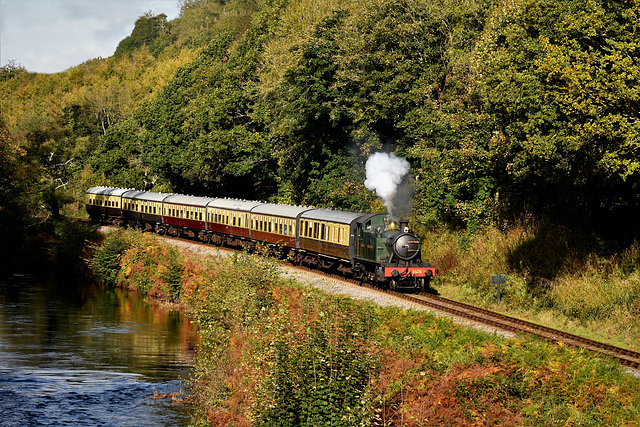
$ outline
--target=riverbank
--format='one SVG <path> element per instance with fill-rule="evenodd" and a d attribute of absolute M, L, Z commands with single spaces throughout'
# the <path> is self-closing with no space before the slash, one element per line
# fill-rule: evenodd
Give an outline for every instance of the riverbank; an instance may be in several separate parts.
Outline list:
<path fill-rule="evenodd" d="M 121 286 L 147 293 L 150 297 L 183 303 L 192 319 L 200 325 L 201 341 L 190 383 L 197 414 L 196 425 L 416 425 L 582 425 L 618 425 L 640 421 L 640 383 L 616 364 L 583 351 L 526 338 L 510 339 L 457 325 L 452 320 L 421 311 L 379 305 L 328 294 L 281 276 L 279 266 L 272 260 L 234 252 L 223 258 L 200 254 L 159 241 L 154 235 L 117 231 L 106 236 L 92 261 L 93 270 Z"/>

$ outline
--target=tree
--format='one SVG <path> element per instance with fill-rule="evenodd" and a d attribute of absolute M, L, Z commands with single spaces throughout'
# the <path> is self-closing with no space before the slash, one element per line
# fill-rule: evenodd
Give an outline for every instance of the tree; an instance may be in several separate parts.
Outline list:
<path fill-rule="evenodd" d="M 636 2 L 522 0 L 498 8 L 478 46 L 476 72 L 483 91 L 484 101 L 497 126 L 491 141 L 491 159 L 495 166 L 502 204 L 510 212 L 526 209 L 606 233 L 614 232 L 616 228 L 638 231 L 636 218 L 640 210 L 638 187 L 640 161 L 637 154 L 640 125 L 639 61 L 640 55 L 640 37 L 637 26 L 640 11 Z"/>
<path fill-rule="evenodd" d="M 122 40 L 118 45 L 113 56 L 119 58 L 125 55 L 130 55 L 137 49 L 145 45 L 148 46 L 150 52 L 157 58 L 167 46 L 173 42 L 173 38 L 171 34 L 171 25 L 167 20 L 166 14 L 153 15 L 150 11 L 136 20 L 134 28 L 131 35 Z"/>
<path fill-rule="evenodd" d="M 354 175 L 347 172 L 353 171 L 354 161 L 348 161 L 351 155 L 347 149 L 350 143 L 351 119 L 341 104 L 341 94 L 335 86 L 337 68 L 336 57 L 339 51 L 337 36 L 347 13 L 343 11 L 337 11 L 332 15 L 320 22 L 312 38 L 300 46 L 301 54 L 298 63 L 285 73 L 283 81 L 269 96 L 265 104 L 268 116 L 271 120 L 270 132 L 277 155 L 281 179 L 280 195 L 289 202 L 350 207 L 338 198 L 328 197 L 331 192 L 339 193 L 342 183 L 332 182 L 337 188 L 326 188 L 328 173 L 349 181 Z M 360 184 L 364 181 L 363 175 L 357 177 Z"/>
<path fill-rule="evenodd" d="M 413 171 L 416 178 L 415 213 L 421 222 L 431 224 L 445 222 L 452 226 L 475 226 L 485 223 L 491 215 L 492 178 L 487 163 L 487 118 L 479 104 L 471 71 L 473 42 L 481 34 L 491 1 L 450 1 L 378 0 L 363 4 L 345 25 L 335 87 L 343 94 L 345 107 L 354 121 L 354 135 L 365 135 L 377 149 L 385 145 L 405 156 L 413 163 Z"/>

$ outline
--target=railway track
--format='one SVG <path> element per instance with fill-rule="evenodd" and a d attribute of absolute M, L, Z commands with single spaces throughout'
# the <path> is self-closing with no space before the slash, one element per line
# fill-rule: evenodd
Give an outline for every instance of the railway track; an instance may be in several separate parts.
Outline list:
<path fill-rule="evenodd" d="M 346 278 L 303 266 L 295 266 L 285 261 L 288 266 L 323 276 L 328 276 L 351 286 L 368 287 L 371 291 L 393 296 L 398 299 L 464 319 L 501 330 L 517 333 L 523 333 L 537 336 L 552 342 L 561 342 L 568 346 L 579 347 L 616 359 L 623 365 L 636 370 L 640 370 L 640 353 L 590 339 L 566 332 L 471 305 L 447 299 L 427 293 L 415 294 L 408 294 L 387 290 L 382 290 L 369 284 Z M 211 245 L 187 238 L 165 237 L 170 240 L 174 239 L 211 248 Z"/>
<path fill-rule="evenodd" d="M 425 293 L 414 295 L 401 293 L 393 291 L 381 291 L 407 301 L 461 318 L 499 329 L 516 333 L 524 333 L 536 336 L 557 343 L 561 342 L 568 346 L 579 347 L 616 359 L 623 365 L 636 370 L 640 369 L 640 353 L 559 330 L 478 307 Z"/>

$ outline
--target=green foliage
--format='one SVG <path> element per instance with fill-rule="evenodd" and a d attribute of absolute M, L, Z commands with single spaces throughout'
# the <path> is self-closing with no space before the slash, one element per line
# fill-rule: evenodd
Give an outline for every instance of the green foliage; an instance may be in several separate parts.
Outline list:
<path fill-rule="evenodd" d="M 106 184 L 204 195 L 238 197 L 362 210 L 375 208 L 375 196 L 363 187 L 364 161 L 373 152 L 388 148 L 411 160 L 414 189 L 412 223 L 423 231 L 443 227 L 466 230 L 468 236 L 483 232 L 485 226 L 509 227 L 528 214 L 572 235 L 577 228 L 590 237 L 619 239 L 626 248 L 640 233 L 636 219 L 640 211 L 638 147 L 638 4 L 630 1 L 551 0 L 377 0 L 373 1 L 313 0 L 183 0 L 180 17 L 169 23 L 164 15 L 144 15 L 137 20 L 132 35 L 121 42 L 114 58 L 95 59 L 54 75 L 31 74 L 12 61 L 0 70 L 0 111 L 19 155 L 11 154 L 6 168 L 11 184 L 1 183 L 7 195 L 18 198 L 3 204 L 23 218 L 14 225 L 19 235 L 28 221 L 78 209 L 70 200 L 78 199 L 88 184 Z M 565 262 L 542 260 L 519 269 L 548 280 Z M 521 252 L 546 247 L 542 236 L 521 246 Z"/>
<path fill-rule="evenodd" d="M 258 124 L 251 119 L 252 104 L 246 83 L 256 59 L 253 52 L 229 54 L 230 45 L 233 41 L 230 34 L 221 34 L 192 62 L 178 72 L 171 83 L 161 91 L 158 97 L 144 106 L 139 117 L 145 131 L 141 138 L 144 151 L 143 159 L 150 167 L 152 172 L 167 180 L 177 191 L 202 194 L 210 193 L 238 197 L 267 198 L 271 188 L 273 178 L 271 152 Z"/>
<path fill-rule="evenodd" d="M 126 250 L 131 247 L 131 240 L 126 234 L 119 232 L 107 233 L 102 243 L 94 247 L 94 255 L 89 259 L 88 263 L 94 275 L 98 281 L 106 285 L 115 287 L 119 282 L 118 278 L 121 268 L 121 260 Z"/>
<path fill-rule="evenodd" d="M 185 269 L 182 262 L 182 256 L 176 247 L 172 247 L 168 249 L 168 254 L 162 261 L 161 268 L 159 273 L 161 280 L 159 287 L 159 290 L 164 297 L 165 298 L 172 302 L 177 302 L 181 299 L 183 274 Z"/>
<path fill-rule="evenodd" d="M 353 182 L 347 174 L 353 161 L 348 161 L 349 152 L 345 149 L 349 143 L 350 122 L 345 110 L 340 106 L 341 97 L 339 91 L 335 86 L 335 75 L 338 68 L 336 57 L 339 51 L 337 36 L 345 16 L 345 11 L 337 11 L 319 23 L 311 39 L 298 48 L 301 56 L 297 64 L 287 71 L 281 84 L 269 95 L 270 99 L 266 105 L 269 116 L 275 119 L 270 131 L 275 139 L 275 145 L 282 181 L 296 194 L 295 201 L 302 201 L 302 194 L 308 191 L 312 194 L 306 198 L 305 203 L 312 203 L 327 195 L 327 190 L 314 188 L 330 171 L 339 176 L 345 176 L 347 185 L 360 184 L 364 181 Z M 335 186 L 337 182 L 331 182 L 333 191 L 340 191 Z M 322 203 L 332 204 L 333 200 L 322 200 Z M 331 163 L 335 168 L 328 168 Z"/>
<path fill-rule="evenodd" d="M 105 177 L 106 181 L 102 185 L 113 183 L 126 188 L 149 189 L 155 182 L 154 178 L 149 177 L 146 169 L 141 160 L 141 150 L 138 135 L 141 131 L 140 126 L 135 120 L 130 119 L 110 127 L 100 140 L 97 148 L 91 160 L 92 167 L 95 172 Z"/>
<path fill-rule="evenodd" d="M 89 247 L 89 242 L 97 240 L 97 226 L 89 225 L 63 218 L 61 219 L 52 221 L 53 237 L 46 245 L 46 250 L 48 258 L 55 270 L 67 274 L 78 273 L 82 272 Z"/>
<path fill-rule="evenodd" d="M 136 20 L 134 28 L 131 35 L 122 40 L 118 45 L 115 51 L 114 56 L 118 58 L 124 55 L 130 55 L 136 50 L 143 46 L 147 46 L 152 55 L 158 57 L 166 47 L 174 41 L 171 30 L 171 23 L 167 22 L 167 16 L 164 14 L 154 15 L 147 13 Z"/>
<path fill-rule="evenodd" d="M 10 133 L 4 123 L 2 116 L 0 116 L 0 156 L 1 160 L 0 165 L 0 255 L 1 259 L 9 261 L 13 259 L 19 242 L 23 242 L 27 219 L 28 205 L 25 195 L 27 183 L 20 167 L 21 159 L 26 153 L 16 145 L 15 139 Z"/>
<path fill-rule="evenodd" d="M 372 324 L 372 312 L 345 301 L 317 301 L 310 300 L 299 322 L 284 324 L 276 335 L 269 363 L 271 368 L 254 410 L 257 425 L 274 426 L 306 426 L 327 425 L 346 426 L 369 425 L 373 419 L 371 381 L 375 371 L 375 361 L 368 348 Z"/>
<path fill-rule="evenodd" d="M 632 223 L 638 212 L 638 198 L 633 195 L 638 168 L 637 159 L 631 152 L 637 145 L 638 122 L 637 117 L 639 95 L 637 82 L 639 34 L 637 30 L 638 4 L 626 2 L 566 1 L 528 0 L 508 4 L 497 10 L 490 19 L 476 50 L 478 59 L 474 67 L 483 95 L 483 102 L 496 121 L 495 132 L 491 140 L 491 157 L 498 185 L 500 202 L 510 210 L 519 211 L 526 207 L 538 213 L 546 211 L 558 222 L 586 224 L 600 231 L 619 231 L 625 227 L 635 228 Z"/>

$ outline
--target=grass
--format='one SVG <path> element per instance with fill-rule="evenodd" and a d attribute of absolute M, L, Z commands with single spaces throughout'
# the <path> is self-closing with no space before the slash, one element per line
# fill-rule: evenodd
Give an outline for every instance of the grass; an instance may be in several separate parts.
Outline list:
<path fill-rule="evenodd" d="M 423 258 L 439 268 L 439 275 L 432 286 L 444 297 L 477 305 L 602 341 L 640 351 L 640 323 L 637 319 L 640 311 L 640 267 L 637 244 L 632 245 L 621 253 L 604 257 L 596 255 L 594 246 L 585 245 L 586 239 L 569 235 L 565 229 L 546 226 L 515 227 L 507 232 L 488 229 L 471 236 L 464 233 L 442 230 L 430 233 L 424 239 Z M 500 273 L 507 274 L 507 284 L 501 287 L 501 305 L 497 306 L 496 287 L 490 284 L 490 275 Z"/>
<path fill-rule="evenodd" d="M 450 425 L 550 426 L 559 425 L 640 425 L 640 380 L 624 373 L 619 364 L 586 351 L 525 337 L 509 339 L 454 324 L 450 319 L 428 313 L 372 305 L 326 294 L 279 277 L 277 265 L 268 259 L 240 254 L 228 257 L 197 257 L 178 252 L 173 255 L 171 274 L 151 265 L 160 264 L 168 249 L 152 236 L 136 233 L 124 240 L 130 243 L 121 255 L 120 285 L 132 287 L 137 283 L 157 298 L 178 298 L 194 321 L 200 324 L 201 341 L 191 379 L 191 393 L 195 408 L 193 425 L 261 425 L 427 426 Z M 503 236 L 492 231 L 495 241 L 484 243 L 449 235 L 439 237 L 452 244 L 439 247 L 442 254 L 456 253 L 449 266 L 478 265 L 486 271 L 509 264 L 499 255 L 513 250 L 510 243 L 524 235 Z M 525 280 L 508 290 L 505 306 L 514 312 L 534 313 L 545 319 L 572 319 L 558 316 L 544 294 L 534 311 L 515 303 L 528 294 Z M 487 287 L 465 287 L 463 270 L 444 271 L 437 286 L 444 294 L 460 287 L 469 299 L 488 302 Z M 170 285 L 166 294 L 158 292 L 167 281 Z"/>

